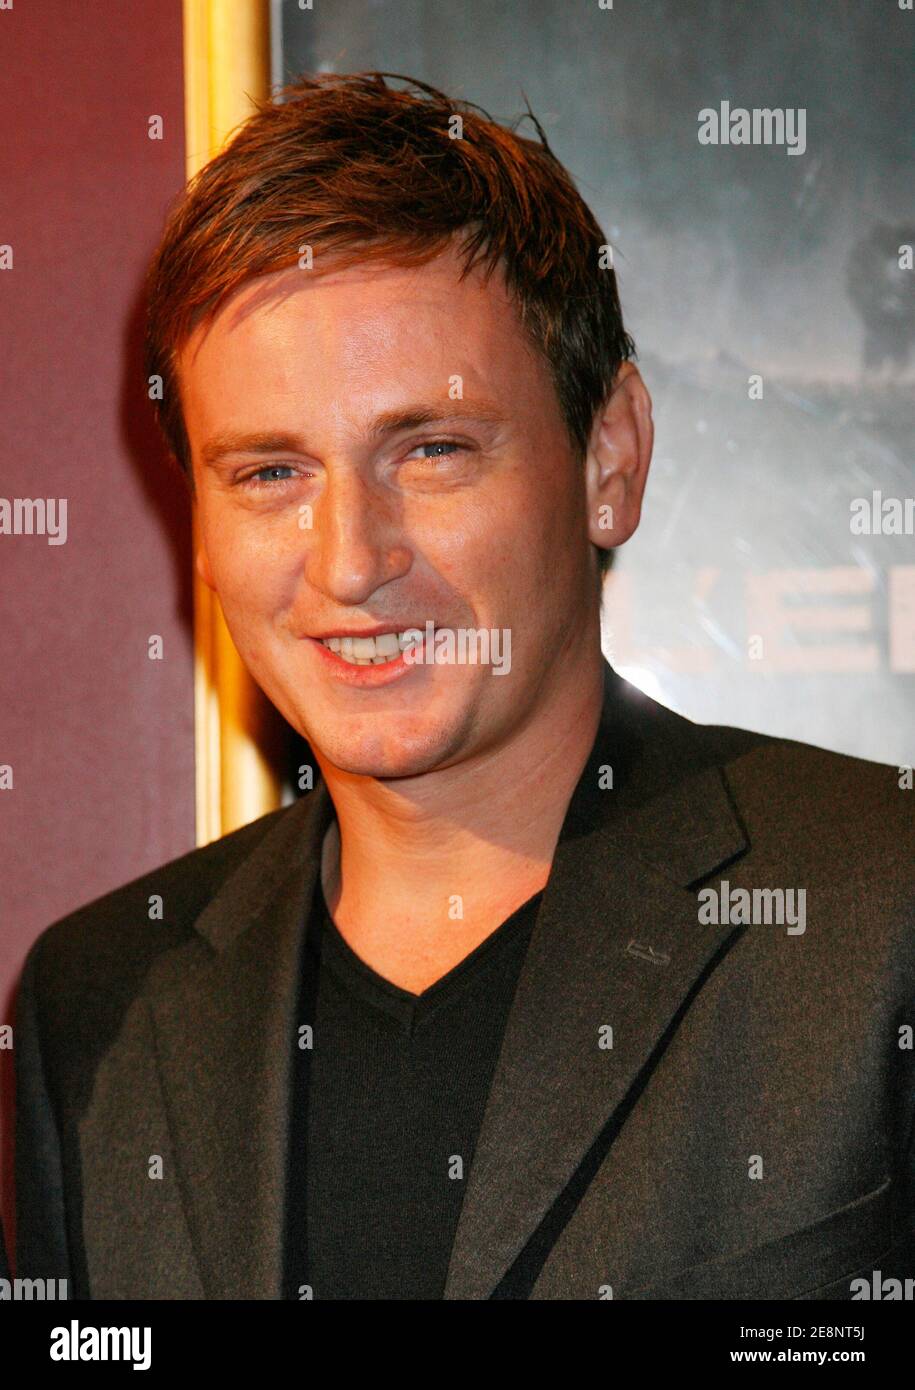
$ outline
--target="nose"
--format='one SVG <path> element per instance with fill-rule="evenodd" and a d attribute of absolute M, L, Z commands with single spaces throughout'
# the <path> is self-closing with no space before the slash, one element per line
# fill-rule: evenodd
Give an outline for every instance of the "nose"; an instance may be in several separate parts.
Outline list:
<path fill-rule="evenodd" d="M 312 539 L 307 549 L 306 578 L 310 585 L 341 606 L 355 606 L 365 602 L 383 585 L 406 574 L 412 565 L 412 550 L 401 533 L 399 517 L 394 513 L 391 499 L 355 468 L 328 468 L 326 484 L 314 506 Z"/>

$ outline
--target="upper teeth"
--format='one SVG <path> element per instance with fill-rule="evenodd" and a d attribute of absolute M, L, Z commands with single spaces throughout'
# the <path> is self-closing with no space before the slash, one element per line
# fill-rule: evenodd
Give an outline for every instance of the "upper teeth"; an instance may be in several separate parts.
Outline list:
<path fill-rule="evenodd" d="M 415 644 L 416 638 L 408 639 L 406 631 L 398 633 L 392 632 L 370 637 L 332 637 L 321 640 L 324 645 L 347 661 L 353 664 L 382 664 L 396 659 L 404 648 Z"/>

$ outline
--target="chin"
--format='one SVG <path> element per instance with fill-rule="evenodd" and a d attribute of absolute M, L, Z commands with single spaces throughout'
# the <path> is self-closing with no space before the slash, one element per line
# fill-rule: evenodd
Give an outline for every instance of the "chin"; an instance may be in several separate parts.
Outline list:
<path fill-rule="evenodd" d="M 350 753 L 338 758 L 329 759 L 339 770 L 350 775 L 387 781 L 417 777 L 433 771 L 441 765 L 438 759 L 416 755 L 391 756 L 381 759 L 355 757 Z"/>
<path fill-rule="evenodd" d="M 390 747 L 381 752 L 377 750 L 353 748 L 352 744 L 343 743 L 338 751 L 333 747 L 315 744 L 323 756 L 342 772 L 352 775 L 383 780 L 396 779 L 420 776 L 433 771 L 442 765 L 443 758 L 434 750 L 409 747 L 398 748 Z"/>
<path fill-rule="evenodd" d="M 392 722 L 380 730 L 309 729 L 304 735 L 312 747 L 339 770 L 351 775 L 383 779 L 415 777 L 436 770 L 446 763 L 460 744 L 460 730 L 444 729 L 440 726 L 406 731 L 397 731 Z"/>

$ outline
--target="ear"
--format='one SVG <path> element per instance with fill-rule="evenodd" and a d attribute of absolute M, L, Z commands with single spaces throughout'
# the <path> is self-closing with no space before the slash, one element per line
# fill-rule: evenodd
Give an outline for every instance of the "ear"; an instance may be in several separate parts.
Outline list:
<path fill-rule="evenodd" d="M 215 587 L 206 550 L 202 541 L 198 540 L 196 549 L 195 560 L 195 566 L 198 574 L 205 584 L 211 589 L 215 591 Z"/>
<path fill-rule="evenodd" d="M 610 395 L 595 420 L 586 458 L 586 482 L 589 540 L 601 549 L 609 550 L 627 541 L 637 528 L 652 453 L 654 433 L 650 396 L 638 370 L 631 362 L 624 362 L 617 373 Z"/>

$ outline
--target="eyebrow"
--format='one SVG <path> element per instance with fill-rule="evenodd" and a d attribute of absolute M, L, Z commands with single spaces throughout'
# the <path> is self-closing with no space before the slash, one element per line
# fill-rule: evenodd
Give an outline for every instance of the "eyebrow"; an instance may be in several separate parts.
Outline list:
<path fill-rule="evenodd" d="M 485 401 L 465 401 L 419 404 L 383 412 L 375 417 L 368 432 L 370 437 L 378 438 L 432 423 L 444 424 L 461 421 L 494 424 L 506 423 L 506 415 L 492 403 Z M 225 456 L 238 453 L 269 454 L 280 452 L 308 452 L 303 440 L 289 431 L 261 431 L 255 432 L 223 431 L 215 435 L 201 447 L 201 459 L 205 467 L 213 467 Z"/>

